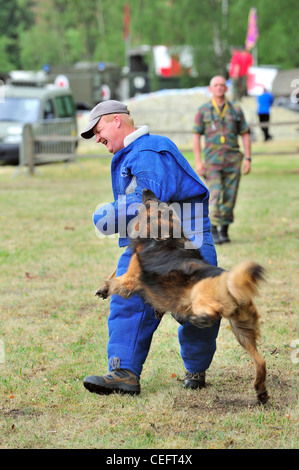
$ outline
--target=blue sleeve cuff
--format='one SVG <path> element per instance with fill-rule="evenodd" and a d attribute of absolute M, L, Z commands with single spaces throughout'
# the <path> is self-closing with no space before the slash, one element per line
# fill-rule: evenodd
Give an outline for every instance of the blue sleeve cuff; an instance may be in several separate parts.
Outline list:
<path fill-rule="evenodd" d="M 134 193 L 132 194 L 118 197 L 118 200 L 113 203 L 105 204 L 97 207 L 97 208 L 93 215 L 93 222 L 96 228 L 102 235 L 107 236 L 118 233 L 121 238 L 127 238 L 127 226 L 131 219 L 133 219 L 137 214 L 138 209 L 142 201 L 141 195 Z"/>

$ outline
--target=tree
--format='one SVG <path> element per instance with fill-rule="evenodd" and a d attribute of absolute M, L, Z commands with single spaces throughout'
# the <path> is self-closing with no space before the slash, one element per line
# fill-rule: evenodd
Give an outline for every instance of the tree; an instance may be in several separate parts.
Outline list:
<path fill-rule="evenodd" d="M 1 33 L 0 46 L 0 62 L 1 72 L 8 72 L 12 67 L 17 68 L 21 68 L 20 49 L 20 36 L 23 31 L 31 27 L 34 22 L 34 15 L 32 9 L 32 0 L 10 0 L 9 2 L 1 0 L 0 5 L 0 29 Z"/>
<path fill-rule="evenodd" d="M 170 46 L 189 45 L 193 47 L 195 63 L 199 76 L 199 84 L 206 84 L 210 76 L 216 73 L 225 73 L 230 57 L 229 52 L 230 45 L 244 46 L 247 28 L 249 10 L 251 6 L 257 7 L 259 34 L 257 46 L 259 64 L 276 64 L 283 68 L 299 67 L 299 38 L 297 32 L 297 0 L 254 0 L 253 4 L 249 4 L 248 0 L 150 0 L 89 0 L 45 0 L 41 1 L 25 0 L 0 1 L 0 25 L 1 31 L 0 56 L 3 72 L 12 68 L 39 69 L 46 63 L 55 65 L 72 64 L 77 61 L 115 62 L 122 67 L 126 62 L 123 34 L 124 20 L 124 5 L 129 2 L 130 6 L 130 41 L 131 47 L 147 44 L 151 46 L 162 44 Z"/>
<path fill-rule="evenodd" d="M 295 68 L 299 66 L 299 49 L 298 22 L 298 2 L 295 0 L 284 0 L 284 2 L 277 0 L 255 0 L 252 5 L 257 8 L 259 36 L 257 43 L 258 59 L 258 64 L 273 64 L 283 68 Z M 229 1 L 229 42 L 233 45 L 244 45 L 249 9 L 247 0 Z"/>

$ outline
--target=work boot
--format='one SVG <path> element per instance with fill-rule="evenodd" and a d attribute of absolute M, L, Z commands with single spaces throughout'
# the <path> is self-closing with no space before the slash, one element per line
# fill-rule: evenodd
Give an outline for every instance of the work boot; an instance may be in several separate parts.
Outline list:
<path fill-rule="evenodd" d="M 97 376 L 93 375 L 85 377 L 84 382 L 84 387 L 92 393 L 108 395 L 114 392 L 117 393 L 136 395 L 140 394 L 140 386 L 139 379 L 134 373 L 129 370 L 125 369 L 115 369 L 108 374 L 101 376 Z"/>
<path fill-rule="evenodd" d="M 221 243 L 218 231 L 217 226 L 213 225 L 211 225 L 211 232 L 213 237 L 214 243 L 215 244 L 221 244 Z"/>
<path fill-rule="evenodd" d="M 221 225 L 219 235 L 220 243 L 226 243 L 230 242 L 230 240 L 228 236 L 228 225 Z"/>
<path fill-rule="evenodd" d="M 196 373 L 191 373 L 186 370 L 185 378 L 184 383 L 184 388 L 197 389 L 199 389 L 205 387 L 205 371 Z"/>

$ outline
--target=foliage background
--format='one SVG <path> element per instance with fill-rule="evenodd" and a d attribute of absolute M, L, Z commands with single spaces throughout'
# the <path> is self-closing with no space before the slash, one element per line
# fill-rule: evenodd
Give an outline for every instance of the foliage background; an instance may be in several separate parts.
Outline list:
<path fill-rule="evenodd" d="M 87 3 L 83 0 L 0 0 L 0 72 L 4 73 L 14 69 L 27 69 L 40 70 L 44 64 L 56 65 L 69 64 L 84 60 L 113 62 L 125 66 L 124 16 L 123 11 L 125 3 L 130 4 L 130 32 L 129 41 L 131 48 L 144 44 L 153 45 L 164 44 L 172 46 L 188 44 L 193 46 L 200 80 L 202 70 L 211 68 L 222 73 L 228 63 L 231 45 L 244 46 L 249 10 L 253 5 L 257 8 L 259 33 L 258 48 L 258 64 L 275 64 L 285 69 L 299 67 L 299 43 L 297 14 L 298 8 L 297 0 L 256 0 L 252 3 L 247 0 L 227 0 L 228 8 L 228 15 L 223 15 L 224 0 L 182 0 L 178 2 L 174 0 L 113 0 L 91 0 Z"/>

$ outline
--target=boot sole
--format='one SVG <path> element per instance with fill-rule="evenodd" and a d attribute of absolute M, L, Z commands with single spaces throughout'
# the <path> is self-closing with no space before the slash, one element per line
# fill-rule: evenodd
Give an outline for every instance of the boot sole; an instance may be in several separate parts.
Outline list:
<path fill-rule="evenodd" d="M 189 381 L 185 381 L 183 386 L 184 386 L 185 389 L 190 389 L 194 390 L 197 389 L 201 389 L 205 387 L 207 385 L 204 383 L 197 383 Z"/>

